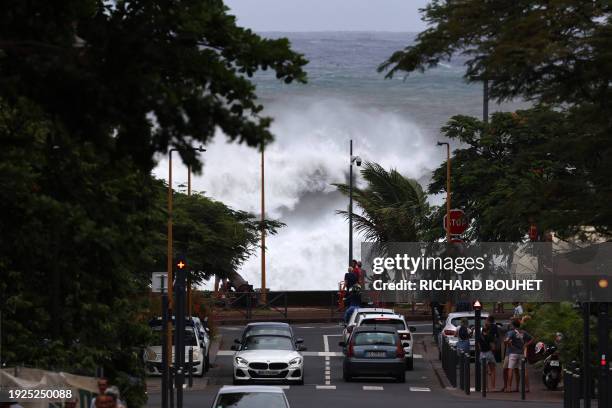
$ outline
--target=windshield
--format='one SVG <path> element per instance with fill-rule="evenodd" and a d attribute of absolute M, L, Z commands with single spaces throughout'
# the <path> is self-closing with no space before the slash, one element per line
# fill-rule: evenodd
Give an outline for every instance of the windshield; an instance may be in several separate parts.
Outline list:
<path fill-rule="evenodd" d="M 289 328 L 278 327 L 270 326 L 265 326 L 261 327 L 258 326 L 247 329 L 244 336 L 247 337 L 261 335 L 270 335 L 274 336 L 275 335 L 286 336 L 291 337 L 291 332 Z"/>
<path fill-rule="evenodd" d="M 388 327 L 392 328 L 396 330 L 400 330 L 405 331 L 406 327 L 404 320 L 394 319 L 377 318 L 375 319 L 367 319 L 362 322 L 360 326 L 375 326 Z"/>
<path fill-rule="evenodd" d="M 451 324 L 458 327 L 461 325 L 461 322 L 464 317 L 459 317 L 451 319 Z M 476 317 L 472 316 L 470 317 L 466 317 L 468 321 L 468 327 L 471 327 L 475 325 L 475 318 Z M 486 317 L 481 317 L 481 324 L 485 319 L 486 321 Z"/>
<path fill-rule="evenodd" d="M 368 314 L 372 314 L 372 312 L 362 312 L 358 313 L 355 320 L 357 321 L 364 316 Z M 382 311 L 384 312 L 380 312 L 380 314 L 393 314 L 392 312 L 388 312 Z"/>
<path fill-rule="evenodd" d="M 194 332 L 192 328 L 186 328 L 184 336 L 184 346 L 197 346 L 197 340 Z M 154 338 L 152 345 L 161 345 L 163 340 L 162 337 L 162 327 L 152 327 Z M 174 344 L 175 334 L 176 333 L 173 329 L 172 334 L 172 344 Z"/>
<path fill-rule="evenodd" d="M 378 332 L 361 332 L 356 334 L 353 344 L 356 346 L 379 345 L 387 345 L 394 346 L 397 342 L 394 334 L 390 333 Z"/>
<path fill-rule="evenodd" d="M 243 393 L 232 393 L 220 394 L 214 408 L 286 408 L 287 406 L 283 394 L 276 393 L 241 392 Z"/>
<path fill-rule="evenodd" d="M 290 338 L 282 336 L 249 336 L 243 346 L 242 350 L 294 350 L 293 344 Z"/>

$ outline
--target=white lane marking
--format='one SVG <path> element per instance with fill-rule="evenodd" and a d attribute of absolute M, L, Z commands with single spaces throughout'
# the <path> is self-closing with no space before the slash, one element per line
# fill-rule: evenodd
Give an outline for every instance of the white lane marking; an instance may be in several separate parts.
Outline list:
<path fill-rule="evenodd" d="M 336 388 L 336 386 L 334 385 L 316 385 L 316 389 L 331 390 L 335 390 Z"/>
<path fill-rule="evenodd" d="M 370 391 L 380 391 L 384 390 L 384 387 L 382 386 L 363 386 L 363 390 Z"/>
<path fill-rule="evenodd" d="M 421 359 L 424 357 L 420 354 L 413 354 L 413 358 L 416 359 Z"/>
<path fill-rule="evenodd" d="M 329 367 L 327 364 L 330 360 L 330 356 L 326 353 L 329 353 L 329 342 L 328 335 L 323 335 L 324 346 L 325 354 L 326 352 L 325 357 L 326 365 L 324 366 L 326 371 L 325 374 L 325 385 L 329 386 L 330 384 L 331 386 L 331 373 L 329 370 L 329 375 L 326 374 L 328 374 L 327 369 L 328 371 Z"/>
<path fill-rule="evenodd" d="M 325 375 L 325 378 L 326 382 L 332 381 L 331 380 L 331 376 L 329 375 Z"/>
<path fill-rule="evenodd" d="M 326 360 L 325 363 L 326 366 L 329 366 L 330 365 L 330 361 L 328 360 Z"/>
<path fill-rule="evenodd" d="M 296 328 L 303 329 L 313 329 L 316 327 L 312 326 L 300 326 Z"/>
<path fill-rule="evenodd" d="M 409 387 L 410 391 L 413 392 L 430 392 L 431 390 L 430 388 L 426 387 Z"/>
<path fill-rule="evenodd" d="M 284 390 L 290 389 L 290 385 L 282 385 L 278 386 L 282 389 L 286 389 Z"/>

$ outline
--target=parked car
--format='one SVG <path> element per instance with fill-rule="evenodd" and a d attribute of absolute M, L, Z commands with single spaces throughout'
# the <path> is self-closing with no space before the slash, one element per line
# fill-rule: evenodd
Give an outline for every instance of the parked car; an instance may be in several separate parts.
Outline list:
<path fill-rule="evenodd" d="M 191 368 L 193 375 L 202 377 L 208 369 L 208 350 L 209 345 L 205 345 L 201 336 L 192 319 L 188 320 L 185 325 L 184 337 L 185 351 L 185 362 L 188 363 L 189 359 L 189 351 L 192 350 L 193 354 L 193 359 Z M 154 335 L 155 340 L 152 344 L 145 348 L 144 354 L 145 370 L 148 375 L 162 375 L 162 362 L 161 358 L 162 348 L 162 328 L 161 319 L 152 319 L 149 324 Z M 172 350 L 171 364 L 173 364 L 175 359 L 174 346 Z M 174 344 L 175 332 L 173 329 L 172 336 L 172 344 Z"/>
<path fill-rule="evenodd" d="M 401 340 L 405 355 L 405 370 L 413 370 L 414 365 L 413 350 L 413 340 L 411 332 L 415 331 L 416 327 L 408 327 L 404 317 L 398 314 L 377 313 L 375 314 L 365 314 L 360 317 L 356 324 L 356 327 L 370 326 L 381 327 L 388 327 L 397 331 Z"/>
<path fill-rule="evenodd" d="M 367 314 L 392 314 L 396 313 L 391 309 L 379 308 L 371 308 L 355 308 L 349 319 L 348 323 L 344 325 L 343 336 L 343 341 L 347 342 L 350 335 L 352 331 L 356 325 L 358 320 L 363 316 Z"/>
<path fill-rule="evenodd" d="M 212 408 L 290 408 L 289 403 L 283 391 L 280 387 L 270 386 L 223 386 L 217 393 Z"/>
<path fill-rule="evenodd" d="M 366 325 L 354 329 L 347 343 L 339 342 L 344 351 L 343 370 L 343 379 L 348 382 L 357 377 L 393 377 L 399 382 L 405 382 L 405 354 L 400 337 L 396 330 L 388 326 L 374 326 Z"/>
<path fill-rule="evenodd" d="M 451 347 L 455 348 L 458 341 L 457 332 L 463 318 L 467 318 L 469 327 L 474 329 L 475 323 L 475 312 L 457 312 L 449 313 L 443 327 L 438 336 L 439 336 L 438 344 L 441 345 L 443 341 L 447 341 Z M 483 327 L 486 319 L 490 315 L 486 312 L 481 312 L 481 327 Z M 475 348 L 475 340 L 473 335 L 470 339 L 470 351 L 473 355 Z"/>
<path fill-rule="evenodd" d="M 233 381 L 235 385 L 256 381 L 262 381 L 285 382 L 302 385 L 304 381 L 304 357 L 298 352 L 306 350 L 301 339 L 296 339 L 286 332 L 280 332 L 272 325 L 268 324 L 256 325 L 255 329 L 252 324 L 248 324 L 240 339 L 234 339 L 235 344 L 231 348 L 236 351 L 233 357 Z"/>

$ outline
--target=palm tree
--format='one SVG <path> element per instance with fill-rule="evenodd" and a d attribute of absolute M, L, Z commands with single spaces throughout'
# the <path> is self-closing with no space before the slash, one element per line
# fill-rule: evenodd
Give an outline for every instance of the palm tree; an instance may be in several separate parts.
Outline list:
<path fill-rule="evenodd" d="M 381 243 L 390 242 L 416 242 L 423 238 L 427 231 L 430 208 L 426 200 L 426 195 L 419 183 L 415 180 L 404 177 L 394 169 L 387 171 L 379 164 L 367 162 L 361 171 L 362 176 L 367 182 L 367 187 L 363 189 L 353 187 L 353 200 L 362 211 L 362 214 L 354 213 L 353 218 L 356 231 L 362 234 L 366 241 L 372 241 Z M 349 195 L 349 186 L 345 184 L 333 184 L 345 195 Z M 348 212 L 340 210 L 336 212 L 348 218 Z"/>

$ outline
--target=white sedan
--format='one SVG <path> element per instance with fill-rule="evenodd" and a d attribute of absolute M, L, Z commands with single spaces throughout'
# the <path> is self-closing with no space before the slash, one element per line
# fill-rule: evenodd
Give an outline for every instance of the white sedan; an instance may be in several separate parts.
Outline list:
<path fill-rule="evenodd" d="M 234 385 L 257 381 L 292 383 L 302 385 L 304 381 L 303 357 L 299 352 L 291 337 L 280 335 L 271 335 L 266 334 L 249 336 L 231 347 L 236 351 L 233 357 L 233 381 Z"/>

